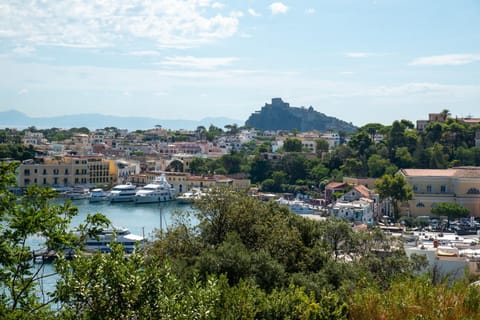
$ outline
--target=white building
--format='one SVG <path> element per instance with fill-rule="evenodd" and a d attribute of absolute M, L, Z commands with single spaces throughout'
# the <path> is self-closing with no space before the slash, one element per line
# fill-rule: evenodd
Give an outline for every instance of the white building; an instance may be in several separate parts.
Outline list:
<path fill-rule="evenodd" d="M 340 137 L 338 133 L 324 133 L 319 137 L 325 140 L 329 143 L 329 148 L 332 149 L 340 145 Z"/>
<path fill-rule="evenodd" d="M 353 222 L 357 222 L 367 224 L 371 224 L 374 222 L 373 217 L 373 212 L 371 202 L 364 199 L 348 202 L 343 202 L 337 201 L 329 211 L 330 215 L 340 218 L 346 219 Z"/>

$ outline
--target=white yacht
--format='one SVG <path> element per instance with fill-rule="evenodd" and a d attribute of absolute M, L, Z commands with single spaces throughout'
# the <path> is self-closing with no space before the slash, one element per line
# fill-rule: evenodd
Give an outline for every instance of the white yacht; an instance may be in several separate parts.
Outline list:
<path fill-rule="evenodd" d="M 96 237 L 88 238 L 85 242 L 84 249 L 88 251 L 99 251 L 103 253 L 107 253 L 111 251 L 110 243 L 117 242 L 123 245 L 125 253 L 131 253 L 134 249 L 136 244 L 140 242 L 144 242 L 145 238 L 141 236 L 132 234 L 127 228 L 117 227 L 113 227 L 109 229 L 103 229 Z"/>
<path fill-rule="evenodd" d="M 90 196 L 90 192 L 88 188 L 77 186 L 71 190 L 64 193 L 64 194 L 67 199 L 74 200 L 80 200 L 88 198 Z"/>
<path fill-rule="evenodd" d="M 184 193 L 176 198 L 178 203 L 181 204 L 191 204 L 196 200 L 200 199 L 201 197 L 205 195 L 205 193 L 198 189 L 193 189 L 189 191 Z"/>
<path fill-rule="evenodd" d="M 98 202 L 105 201 L 109 199 L 109 193 L 100 188 L 96 188 L 91 190 L 89 198 L 89 202 Z"/>
<path fill-rule="evenodd" d="M 168 182 L 165 176 L 163 173 L 160 177 L 156 177 L 154 181 L 146 185 L 142 188 L 137 191 L 133 200 L 137 203 L 151 203 L 169 201 L 175 199 L 175 190 Z"/>
<path fill-rule="evenodd" d="M 109 196 L 110 202 L 129 202 L 134 201 L 135 196 L 136 192 L 136 186 L 130 183 L 126 183 L 128 184 L 121 184 L 114 187 L 110 192 Z"/>

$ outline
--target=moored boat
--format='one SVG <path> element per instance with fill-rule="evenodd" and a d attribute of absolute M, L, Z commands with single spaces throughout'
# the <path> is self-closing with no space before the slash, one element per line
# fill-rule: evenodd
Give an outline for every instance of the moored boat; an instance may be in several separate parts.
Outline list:
<path fill-rule="evenodd" d="M 105 201 L 109 200 L 109 193 L 100 188 L 96 188 L 91 190 L 89 198 L 89 202 L 98 202 Z"/>
<path fill-rule="evenodd" d="M 98 234 L 94 237 L 89 238 L 85 241 L 84 248 L 87 251 L 99 251 L 103 253 L 107 253 L 111 251 L 110 243 L 115 242 L 122 244 L 126 253 L 131 253 L 135 248 L 137 244 L 145 241 L 145 237 L 133 234 L 126 228 L 118 227 L 113 227 L 108 229 L 104 229 Z"/>
<path fill-rule="evenodd" d="M 110 202 L 129 202 L 134 201 L 135 196 L 136 192 L 136 186 L 130 183 L 126 183 L 128 184 L 121 184 L 116 186 L 110 191 L 109 196 Z"/>
<path fill-rule="evenodd" d="M 175 190 L 168 182 L 165 175 L 161 175 L 153 181 L 137 191 L 134 198 L 135 203 L 152 203 L 168 201 L 175 199 Z"/>
<path fill-rule="evenodd" d="M 193 189 L 180 195 L 176 198 L 178 203 L 181 204 L 191 204 L 196 200 L 200 199 L 201 197 L 205 195 L 205 193 L 198 189 Z"/>
<path fill-rule="evenodd" d="M 88 188 L 80 187 L 74 187 L 73 189 L 64 193 L 64 195 L 67 199 L 74 200 L 80 200 L 88 198 L 90 196 L 90 192 Z"/>

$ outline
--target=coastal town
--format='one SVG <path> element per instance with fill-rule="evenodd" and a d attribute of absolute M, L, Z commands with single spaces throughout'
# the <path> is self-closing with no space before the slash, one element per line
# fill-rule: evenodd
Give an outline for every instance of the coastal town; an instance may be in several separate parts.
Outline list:
<path fill-rule="evenodd" d="M 161 175 L 165 176 L 176 196 L 195 190 L 209 189 L 218 186 L 227 185 L 239 189 L 250 189 L 260 197 L 265 197 L 262 191 L 270 192 L 256 181 L 252 184 L 250 172 L 213 166 L 198 174 L 198 163 L 202 161 L 214 161 L 243 152 L 267 162 L 278 162 L 291 152 L 284 149 L 285 142 L 294 140 L 302 145 L 296 151 L 307 158 L 325 159 L 341 145 L 348 145 L 352 136 L 342 136 L 337 132 L 290 132 L 285 130 L 263 131 L 234 124 L 223 130 L 212 125 L 209 132 L 204 126 L 193 130 L 170 130 L 161 126 L 148 130 L 130 132 L 115 128 L 96 129 L 88 133 L 72 133 L 69 138 L 57 141 L 47 139 L 41 131 L 31 128 L 20 131 L 12 129 L 4 132 L 10 136 L 3 139 L 19 140 L 26 146 L 33 148 L 35 156 L 22 161 L 17 173 L 17 182 L 20 189 L 30 185 L 47 186 L 66 194 L 83 188 L 89 191 L 99 187 L 107 191 L 120 184 L 130 183 L 138 187 L 144 187 Z M 306 186 L 293 193 L 277 194 L 277 198 L 285 196 L 285 203 L 310 213 L 323 211 L 359 223 L 371 224 L 385 216 L 393 217 L 393 208 L 388 199 L 381 199 L 375 190 L 376 178 L 372 177 L 344 175 L 342 181 L 308 181 L 314 186 Z M 458 203 L 467 208 L 473 217 L 480 217 L 479 185 L 480 181 L 480 168 L 473 166 L 458 166 L 453 168 L 437 169 L 402 168 L 397 172 L 404 176 L 414 193 L 413 198 L 401 205 L 402 215 L 428 216 L 435 203 L 448 202 Z M 417 120 L 416 131 L 422 131 L 430 123 L 442 123 L 441 114 L 429 114 L 429 120 Z M 382 143 L 385 135 L 378 133 L 371 137 L 373 145 Z M 473 126 L 479 123 L 479 118 L 456 119 Z M 474 145 L 480 147 L 480 131 L 476 131 Z"/>
<path fill-rule="evenodd" d="M 316 161 L 323 161 L 343 147 L 354 144 L 360 133 L 322 132 L 315 130 L 301 133 L 297 130 L 259 130 L 248 126 L 242 127 L 235 124 L 225 126 L 225 130 L 211 125 L 209 129 L 200 126 L 195 130 L 170 130 L 159 125 L 151 129 L 130 131 L 113 127 L 93 130 L 82 128 L 71 131 L 67 129 L 49 129 L 58 137 L 68 132 L 68 137 L 62 140 L 50 140 L 43 134 L 49 132 L 31 127 L 21 131 L 10 129 L 4 131 L 4 139 L 20 141 L 34 151 L 35 157 L 23 160 L 17 170 L 17 193 L 32 185 L 54 188 L 61 197 L 72 200 L 87 199 L 92 202 L 100 201 L 146 203 L 169 201 L 191 203 L 215 188 L 226 186 L 243 191 L 264 201 L 273 201 L 306 218 L 315 220 L 336 217 L 349 222 L 353 228 L 380 226 L 385 233 L 404 239 L 407 255 L 422 253 L 428 257 L 430 267 L 439 266 L 443 272 L 460 276 L 463 269 L 468 268 L 472 274 L 480 272 L 476 261 L 480 251 L 477 247 L 479 224 L 475 219 L 480 217 L 480 167 L 467 165 L 444 168 L 399 168 L 394 174 L 401 177 L 412 191 L 412 196 L 398 204 L 378 190 L 379 177 L 373 177 L 344 174 L 341 181 L 330 178 L 325 171 L 322 180 L 319 176 L 302 183 L 297 181 L 295 187 L 276 188 L 263 181 L 252 174 L 252 162 L 277 163 L 293 155 Z M 455 203 L 467 209 L 470 218 L 451 222 L 447 227 L 441 217 L 431 213 L 434 206 L 444 203 Z M 472 118 L 449 120 L 443 114 L 429 114 L 429 120 L 417 120 L 416 127 L 408 130 L 420 133 L 447 122 L 463 123 L 470 127 L 478 126 L 480 119 Z M 392 131 L 380 130 L 368 137 L 372 146 L 381 145 L 391 138 Z M 231 158 L 240 154 L 251 161 L 247 171 L 240 169 L 240 160 Z M 272 99 L 272 106 L 286 107 L 280 99 Z M 480 147 L 480 131 L 475 131 L 475 147 Z"/>
<path fill-rule="evenodd" d="M 91 320 L 104 319 L 245 320 L 400 320 L 409 319 L 454 320 L 480 319 L 480 77 L 480 13 L 478 0 L 368 1 L 308 0 L 242 1 L 202 0 L 91 0 L 73 1 L 5 0 L 0 3 L 0 229 L 0 319 Z"/>

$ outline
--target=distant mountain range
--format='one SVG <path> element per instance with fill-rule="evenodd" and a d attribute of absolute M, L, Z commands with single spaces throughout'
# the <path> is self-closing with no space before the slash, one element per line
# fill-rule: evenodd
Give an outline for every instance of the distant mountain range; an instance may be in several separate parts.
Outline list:
<path fill-rule="evenodd" d="M 328 116 L 315 110 L 310 106 L 309 108 L 301 107 L 290 107 L 289 103 L 283 102 L 282 98 L 273 98 L 271 104 L 266 103 L 260 110 L 252 114 L 247 121 L 246 125 L 262 130 L 289 130 L 296 129 L 302 132 L 313 130 L 326 131 L 342 131 L 351 132 L 357 129 L 352 123 L 348 123 L 333 117 Z"/>
<path fill-rule="evenodd" d="M 87 114 L 69 115 L 50 117 L 30 117 L 23 113 L 15 110 L 0 112 L 0 127 L 24 129 L 33 126 L 40 128 L 63 128 L 67 129 L 75 127 L 86 127 L 90 129 L 98 129 L 108 127 L 116 127 L 120 129 L 127 129 L 131 131 L 139 129 L 142 130 L 154 128 L 157 124 L 165 128 L 175 130 L 179 129 L 194 130 L 199 126 L 203 126 L 207 128 L 212 124 L 223 129 L 225 125 L 234 124 L 242 125 L 244 121 L 222 117 L 207 117 L 198 121 L 194 120 L 166 120 L 143 117 L 124 117 L 99 114 Z"/>

